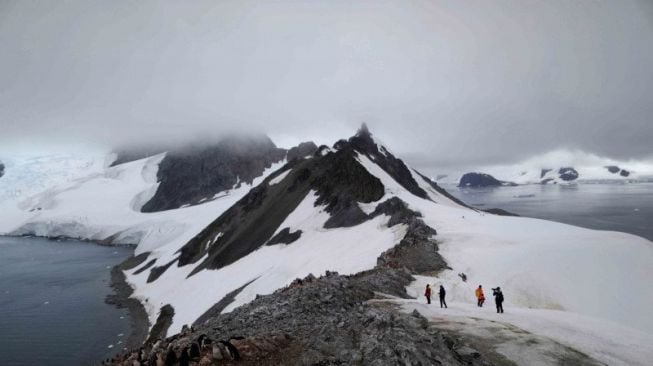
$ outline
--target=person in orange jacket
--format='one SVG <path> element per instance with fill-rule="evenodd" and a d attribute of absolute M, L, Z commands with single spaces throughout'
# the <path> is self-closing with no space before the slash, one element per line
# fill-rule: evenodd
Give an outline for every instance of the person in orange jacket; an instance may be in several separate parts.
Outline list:
<path fill-rule="evenodd" d="M 428 285 L 427 283 L 424 296 L 426 297 L 428 305 L 429 304 L 431 304 L 431 300 L 432 290 L 429 283 Z"/>
<path fill-rule="evenodd" d="M 477 296 L 478 301 L 477 303 L 478 307 L 482 307 L 485 300 L 485 298 L 482 287 L 483 286 L 479 285 L 475 292 L 476 298 Z"/>

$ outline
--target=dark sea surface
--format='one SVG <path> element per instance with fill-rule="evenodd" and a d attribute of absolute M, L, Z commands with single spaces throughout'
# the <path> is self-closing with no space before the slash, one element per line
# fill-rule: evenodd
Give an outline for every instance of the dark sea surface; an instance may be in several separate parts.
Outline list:
<path fill-rule="evenodd" d="M 124 247 L 107 247 L 89 243 L 73 241 L 55 241 L 37 238 L 22 238 L 0 237 L 0 365 L 6 366 L 21 365 L 93 365 L 110 356 L 122 347 L 130 332 L 130 326 L 127 311 L 104 303 L 105 296 L 111 293 L 110 282 L 110 268 L 132 255 L 133 249 Z"/>
<path fill-rule="evenodd" d="M 634 234 L 653 241 L 653 183 L 580 183 L 569 185 L 525 185 L 514 187 L 480 188 L 459 188 L 453 185 L 441 185 L 449 192 L 466 203 L 483 209 L 490 208 L 500 208 L 524 216 L 546 219 L 593 229 L 619 231 Z"/>

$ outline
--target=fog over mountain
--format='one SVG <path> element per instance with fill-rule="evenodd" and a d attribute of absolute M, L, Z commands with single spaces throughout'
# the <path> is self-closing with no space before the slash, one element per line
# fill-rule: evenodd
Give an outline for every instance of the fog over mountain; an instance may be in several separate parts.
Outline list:
<path fill-rule="evenodd" d="M 268 133 L 277 144 L 286 147 L 308 138 L 331 144 L 337 138 L 349 135 L 363 120 L 385 142 L 417 167 L 510 163 L 561 148 L 577 149 L 617 159 L 643 159 L 653 155 L 653 4 L 649 1 L 517 1 L 481 2 L 452 0 L 410 2 L 395 1 L 225 2 L 120 2 L 88 1 L 42 2 L 8 1 L 0 2 L 0 147 L 24 149 L 81 142 L 113 146 L 138 143 L 167 143 L 236 130 L 256 130 Z"/>

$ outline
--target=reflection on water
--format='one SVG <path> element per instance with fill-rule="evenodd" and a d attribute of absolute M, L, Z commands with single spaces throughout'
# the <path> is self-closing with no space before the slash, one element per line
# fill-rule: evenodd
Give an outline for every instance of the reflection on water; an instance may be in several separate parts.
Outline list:
<path fill-rule="evenodd" d="M 104 299 L 111 290 L 109 286 L 111 267 L 130 256 L 133 250 L 126 248 L 104 247 L 88 243 L 69 241 L 59 242 L 33 238 L 14 238 L 0 237 L 0 333 L 2 337 L 0 343 L 0 364 L 4 366 L 15 365 L 88 365 L 95 364 L 114 353 L 126 339 L 130 330 L 127 312 L 104 303 Z"/>
<path fill-rule="evenodd" d="M 594 229 L 621 231 L 641 236 L 653 241 L 653 183 L 614 183 L 588 184 L 584 183 L 565 185 L 526 185 L 514 187 L 480 188 L 474 189 L 443 185 L 449 192 L 467 203 L 482 208 L 501 208 L 520 215 L 557 221 Z"/>

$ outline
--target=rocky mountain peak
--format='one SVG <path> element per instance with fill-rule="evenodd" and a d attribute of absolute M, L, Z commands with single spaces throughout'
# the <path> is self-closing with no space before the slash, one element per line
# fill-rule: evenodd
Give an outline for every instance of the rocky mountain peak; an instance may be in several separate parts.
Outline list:
<path fill-rule="evenodd" d="M 371 133 L 368 128 L 367 124 L 364 122 L 363 122 L 360 127 L 355 136 L 358 137 L 362 138 L 366 138 L 371 139 L 372 134 Z"/>
<path fill-rule="evenodd" d="M 251 184 L 255 178 L 261 176 L 264 170 L 281 161 L 286 157 L 286 150 L 277 147 L 270 138 L 263 134 L 240 134 L 227 136 L 217 141 L 208 143 L 201 143 L 180 147 L 168 152 L 159 165 L 157 176 L 160 183 L 155 194 L 142 208 L 142 212 L 154 212 L 178 208 L 184 205 L 196 204 L 213 198 L 216 194 L 230 189 L 242 183 Z"/>

